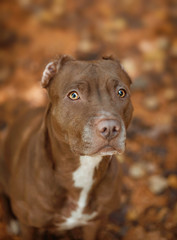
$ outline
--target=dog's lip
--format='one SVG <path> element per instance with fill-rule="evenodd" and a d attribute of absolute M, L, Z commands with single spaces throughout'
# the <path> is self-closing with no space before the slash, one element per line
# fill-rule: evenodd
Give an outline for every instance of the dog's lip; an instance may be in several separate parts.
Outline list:
<path fill-rule="evenodd" d="M 115 151 L 115 148 L 109 145 L 106 145 L 102 147 L 97 151 Z"/>
<path fill-rule="evenodd" d="M 107 145 L 102 146 L 95 151 L 89 154 L 90 155 L 104 155 L 102 156 L 111 155 L 118 155 L 116 154 L 120 155 L 123 154 L 125 149 L 120 146 L 115 146 L 107 144 Z"/>
<path fill-rule="evenodd" d="M 108 145 L 104 145 L 106 146 L 103 146 L 97 150 L 94 154 L 102 154 L 111 153 L 115 154 L 118 153 L 118 150 L 113 147 L 114 146 Z"/>

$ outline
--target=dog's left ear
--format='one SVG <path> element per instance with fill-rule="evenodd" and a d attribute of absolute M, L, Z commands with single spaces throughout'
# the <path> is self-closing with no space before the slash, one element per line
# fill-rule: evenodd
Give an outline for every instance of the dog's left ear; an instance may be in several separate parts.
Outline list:
<path fill-rule="evenodd" d="M 42 78 L 41 81 L 41 86 L 45 88 L 47 88 L 50 82 L 59 71 L 64 64 L 68 61 L 71 60 L 75 60 L 70 56 L 66 55 L 62 55 L 60 58 L 47 64 L 44 71 L 43 72 Z"/>
<path fill-rule="evenodd" d="M 115 56 L 109 55 L 107 56 L 103 56 L 102 59 L 107 60 L 112 60 L 117 62 L 119 67 L 122 71 L 126 77 L 129 83 L 132 84 L 132 81 L 129 75 L 125 69 L 124 68 L 120 61 L 117 59 L 113 57 Z"/>
<path fill-rule="evenodd" d="M 126 77 L 129 82 L 130 86 L 132 83 L 132 81 L 129 75 L 122 64 L 119 62 L 119 66 L 120 64 L 121 69 L 124 73 Z"/>
<path fill-rule="evenodd" d="M 115 60 L 115 58 L 111 55 L 105 55 L 101 57 L 103 58 L 101 59 L 108 60 Z"/>

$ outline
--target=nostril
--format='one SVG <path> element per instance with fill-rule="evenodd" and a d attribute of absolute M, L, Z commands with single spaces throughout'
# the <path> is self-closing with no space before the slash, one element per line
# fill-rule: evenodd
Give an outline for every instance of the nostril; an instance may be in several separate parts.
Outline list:
<path fill-rule="evenodd" d="M 114 126 L 112 130 L 114 131 L 112 132 L 116 132 L 114 133 L 119 132 L 119 127 L 118 126 Z"/>
<path fill-rule="evenodd" d="M 117 132 L 117 129 L 115 125 L 113 128 L 113 132 Z"/>
<path fill-rule="evenodd" d="M 104 127 L 101 132 L 104 133 L 108 130 L 106 129 L 108 128 Z"/>

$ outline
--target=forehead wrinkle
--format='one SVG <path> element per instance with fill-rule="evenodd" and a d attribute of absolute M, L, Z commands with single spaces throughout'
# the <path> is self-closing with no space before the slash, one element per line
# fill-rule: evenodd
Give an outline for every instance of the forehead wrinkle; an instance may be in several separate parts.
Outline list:
<path fill-rule="evenodd" d="M 80 81 L 79 81 L 75 84 L 76 88 L 80 90 L 80 91 L 84 91 L 85 92 L 89 90 L 89 82 L 86 80 L 82 80 Z"/>
<path fill-rule="evenodd" d="M 77 80 L 79 81 L 73 82 L 69 85 L 68 84 L 65 86 L 65 90 L 63 91 L 68 92 L 70 90 L 77 90 L 77 89 L 81 91 L 86 92 L 86 91 L 88 92 L 90 87 L 89 86 L 89 82 L 85 80 L 86 81 L 82 80 L 79 80 L 81 81 Z"/>
<path fill-rule="evenodd" d="M 87 69 L 91 67 L 91 65 L 90 64 L 86 64 L 86 66 L 82 69 L 80 73 L 81 73 L 81 74 L 87 70 L 89 70 Z"/>
<path fill-rule="evenodd" d="M 106 91 L 106 86 L 107 78 L 106 80 L 104 69 L 97 64 L 95 63 L 90 63 L 88 68 L 86 69 L 89 71 L 88 74 L 88 81 L 90 88 L 91 90 L 92 88 L 92 96 L 94 96 L 94 100 L 96 97 L 98 101 L 101 102 L 102 102 L 102 93 L 101 95 L 102 89 L 105 89 Z M 91 82 L 92 84 L 89 83 Z M 105 94 L 105 91 L 104 92 Z M 103 97 L 104 99 L 104 96 Z"/>
<path fill-rule="evenodd" d="M 65 86 L 65 92 L 66 92 L 73 89 L 78 89 L 82 91 L 90 93 L 91 87 L 95 85 L 94 83 L 96 82 L 96 78 L 98 78 L 98 74 L 96 73 L 95 64 L 91 64 L 89 63 L 82 69 L 78 69 L 78 71 L 76 71 L 73 77 L 71 75 L 71 79 L 69 84 L 68 86 L 68 82 Z"/>
<path fill-rule="evenodd" d="M 89 64 L 85 64 L 87 65 L 81 68 L 82 69 L 77 70 L 75 74 L 77 74 L 77 76 L 76 81 L 83 80 L 90 80 L 90 78 L 92 79 L 96 74 L 96 68 L 95 70 L 96 65 L 91 63 L 87 63 Z M 91 78 L 90 76 L 91 74 Z"/>

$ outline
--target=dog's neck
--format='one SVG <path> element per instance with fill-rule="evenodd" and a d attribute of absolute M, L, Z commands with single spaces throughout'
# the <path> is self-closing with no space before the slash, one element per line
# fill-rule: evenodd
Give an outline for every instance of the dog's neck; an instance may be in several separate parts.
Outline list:
<path fill-rule="evenodd" d="M 51 119 L 50 108 L 46 112 L 45 119 L 39 133 L 41 136 L 43 147 L 41 147 L 41 156 L 35 163 L 37 163 L 36 170 L 36 178 L 40 179 L 39 178 L 38 169 L 43 168 L 44 172 L 39 176 L 48 176 L 53 185 L 51 192 L 52 200 L 58 202 L 58 198 L 62 195 L 61 202 L 61 206 L 63 206 L 62 212 L 60 214 L 67 217 L 65 222 L 61 225 L 59 225 L 60 229 L 66 230 L 75 227 L 79 226 L 84 223 L 92 219 L 96 216 L 97 212 L 95 212 L 95 204 L 91 205 L 88 209 L 88 204 L 92 204 L 91 200 L 94 193 L 95 189 L 99 188 L 101 181 L 108 176 L 114 164 L 114 161 L 111 156 L 80 156 L 75 154 L 71 152 L 69 144 L 67 144 L 63 141 L 61 141 L 57 138 L 55 133 L 52 128 Z M 49 179 L 45 178 L 46 184 L 47 189 Z M 89 208 L 92 211 L 89 214 L 85 213 Z M 45 192 L 50 192 L 50 189 L 46 190 L 45 188 Z M 42 166 L 45 165 L 45 168 Z"/>
<path fill-rule="evenodd" d="M 50 110 L 51 112 L 50 105 L 47 112 L 46 111 L 45 121 L 44 132 L 46 148 L 48 152 L 46 153 L 49 155 L 49 159 L 50 159 L 53 165 L 53 168 L 57 171 L 63 168 L 62 164 L 66 165 L 66 161 L 68 162 L 68 166 L 72 160 L 77 169 L 77 164 L 79 157 L 79 156 L 72 153 L 70 149 L 69 144 L 63 141 L 58 139 L 56 135 L 54 128 L 53 130 L 52 114 L 49 114 Z"/>
<path fill-rule="evenodd" d="M 56 137 L 53 131 L 51 121 L 51 114 L 48 114 L 50 110 L 50 106 L 46 113 L 44 126 L 42 130 L 43 132 L 45 145 L 45 149 L 46 153 L 49 156 L 46 158 L 50 159 L 53 168 L 56 176 L 57 179 L 58 177 L 58 182 L 62 183 L 67 188 L 69 184 L 71 188 L 72 184 L 73 186 L 73 177 L 75 172 L 80 171 L 79 169 L 83 167 L 84 162 L 85 160 L 85 163 L 89 169 L 87 170 L 93 171 L 93 178 L 96 178 L 96 182 L 100 180 L 105 174 L 109 166 L 110 161 L 111 163 L 112 156 L 96 156 L 92 157 L 88 156 L 82 156 L 74 154 L 70 149 L 70 148 L 69 144 L 68 144 L 63 141 L 59 141 Z M 94 161 L 91 163 L 89 162 Z"/>

